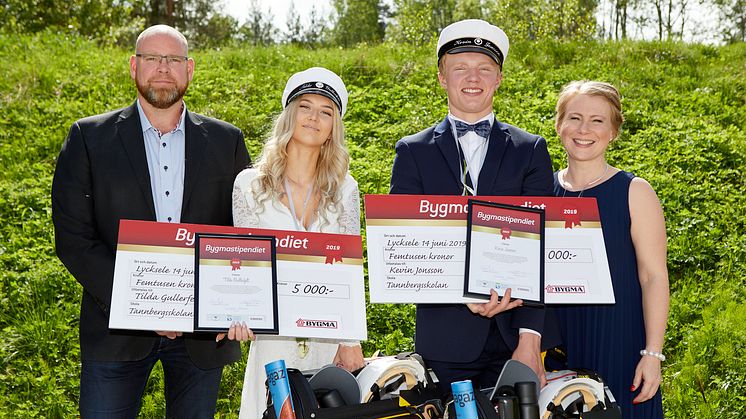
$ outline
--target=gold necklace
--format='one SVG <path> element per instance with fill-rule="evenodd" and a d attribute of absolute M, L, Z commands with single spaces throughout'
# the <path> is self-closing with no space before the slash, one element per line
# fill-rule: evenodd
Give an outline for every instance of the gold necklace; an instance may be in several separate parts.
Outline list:
<path fill-rule="evenodd" d="M 598 182 L 604 178 L 608 172 L 610 165 L 606 162 L 605 168 L 602 174 L 596 179 L 585 184 L 581 190 L 580 189 L 578 197 L 582 197 L 584 191 L 590 186 Z M 567 173 L 567 169 L 564 175 L 562 181 L 564 193 L 563 191 L 563 196 L 564 198 L 567 191 L 568 191 L 567 184 L 565 180 L 565 177 Z"/>

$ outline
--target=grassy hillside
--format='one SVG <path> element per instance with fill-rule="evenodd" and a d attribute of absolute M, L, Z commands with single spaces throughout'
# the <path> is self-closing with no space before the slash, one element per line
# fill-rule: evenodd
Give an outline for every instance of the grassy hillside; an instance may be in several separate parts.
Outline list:
<path fill-rule="evenodd" d="M 647 179 L 658 192 L 667 220 L 672 303 L 666 340 L 663 391 L 667 417 L 746 418 L 746 286 L 746 204 L 743 197 L 746 186 L 746 44 L 718 47 L 684 44 L 627 42 L 623 43 L 521 43 L 512 46 L 506 65 L 505 78 L 494 103 L 498 118 L 547 137 L 556 170 L 563 166 L 564 156 L 553 127 L 553 108 L 559 88 L 568 81 L 585 78 L 612 81 L 623 92 L 626 119 L 621 138 L 611 146 L 610 163 Z M 63 417 L 76 415 L 79 359 L 77 332 L 81 288 L 54 256 L 49 190 L 57 154 L 70 124 L 79 118 L 132 104 L 135 92 L 126 67 L 130 51 L 103 48 L 84 40 L 47 34 L 31 37 L 0 35 L 0 296 L 0 417 Z M 281 91 L 289 74 L 310 66 L 323 65 L 341 74 L 351 93 L 346 122 L 353 172 L 363 193 L 386 193 L 396 139 L 439 121 L 446 114 L 446 98 L 436 82 L 433 51 L 389 46 L 312 50 L 284 47 L 195 51 L 196 76 L 186 98 L 189 109 L 232 122 L 244 131 L 251 154 L 256 157 L 273 118 L 279 111 Z M 367 354 L 378 348 L 389 353 L 412 348 L 414 307 L 373 305 L 368 308 L 369 341 L 364 344 Z M 222 416 L 233 417 L 238 413 L 243 363 L 226 368 L 218 409 Z M 143 408 L 144 417 L 163 417 L 164 411 L 160 380 L 151 380 Z"/>

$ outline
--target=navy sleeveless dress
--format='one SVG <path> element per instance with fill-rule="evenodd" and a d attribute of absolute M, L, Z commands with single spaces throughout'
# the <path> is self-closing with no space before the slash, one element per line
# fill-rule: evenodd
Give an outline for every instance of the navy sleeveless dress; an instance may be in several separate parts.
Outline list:
<path fill-rule="evenodd" d="M 555 309 L 568 356 L 568 367 L 596 370 L 607 383 L 622 410 L 622 415 L 625 419 L 654 418 L 663 418 L 661 390 L 651 399 L 633 406 L 632 401 L 639 391 L 630 391 L 637 363 L 640 359 L 640 350 L 646 347 L 641 288 L 637 270 L 637 262 L 630 231 L 629 199 L 629 188 L 634 175 L 628 172 L 620 171 L 604 182 L 582 192 L 582 197 L 595 197 L 598 204 L 616 304 L 599 305 L 556 305 Z M 556 196 L 577 197 L 580 193 L 565 190 L 554 173 L 554 191 Z"/>

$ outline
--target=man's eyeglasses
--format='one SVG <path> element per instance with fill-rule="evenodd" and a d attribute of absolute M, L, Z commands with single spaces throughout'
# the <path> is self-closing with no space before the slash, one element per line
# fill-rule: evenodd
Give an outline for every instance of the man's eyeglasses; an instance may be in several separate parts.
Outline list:
<path fill-rule="evenodd" d="M 137 53 L 135 57 L 141 58 L 145 64 L 154 65 L 160 65 L 160 64 L 164 58 L 168 66 L 177 66 L 184 63 L 189 59 L 185 56 L 173 55 L 143 54 Z"/>

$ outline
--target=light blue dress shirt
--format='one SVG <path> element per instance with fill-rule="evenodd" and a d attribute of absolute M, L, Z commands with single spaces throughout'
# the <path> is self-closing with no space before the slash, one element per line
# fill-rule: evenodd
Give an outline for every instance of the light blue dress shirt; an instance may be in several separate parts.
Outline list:
<path fill-rule="evenodd" d="M 170 132 L 162 133 L 153 126 L 147 118 L 138 99 L 137 104 L 143 135 L 153 198 L 157 221 L 179 223 L 180 221 L 184 187 L 185 157 L 185 138 L 184 119 L 187 105 L 182 104 L 182 110 L 178 125 Z"/>

